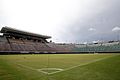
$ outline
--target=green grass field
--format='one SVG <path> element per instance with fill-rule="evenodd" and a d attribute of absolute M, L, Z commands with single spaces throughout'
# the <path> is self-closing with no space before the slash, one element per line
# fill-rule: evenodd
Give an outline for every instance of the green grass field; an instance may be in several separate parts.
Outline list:
<path fill-rule="evenodd" d="M 0 80 L 120 80 L 120 55 L 118 54 L 41 54 L 37 55 L 38 54 L 34 55 L 0 55 Z"/>

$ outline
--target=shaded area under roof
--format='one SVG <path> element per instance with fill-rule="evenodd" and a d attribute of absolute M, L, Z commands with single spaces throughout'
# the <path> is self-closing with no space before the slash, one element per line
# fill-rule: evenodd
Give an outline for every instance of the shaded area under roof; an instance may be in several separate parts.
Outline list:
<path fill-rule="evenodd" d="M 20 34 L 24 36 L 25 34 L 25 36 L 29 36 L 34 37 L 47 39 L 51 38 L 51 36 L 42 35 L 34 33 L 24 31 L 12 28 L 8 27 L 2 27 L 1 31 L 0 32 L 4 34 L 5 33 L 13 33 Z"/>

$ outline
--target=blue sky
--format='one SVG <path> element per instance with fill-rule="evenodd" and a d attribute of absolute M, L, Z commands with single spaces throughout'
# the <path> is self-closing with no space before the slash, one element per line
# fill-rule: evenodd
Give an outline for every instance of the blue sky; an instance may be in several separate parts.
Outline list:
<path fill-rule="evenodd" d="M 32 32 L 40 34 L 48 35 L 52 36 L 52 40 L 55 42 L 70 42 L 74 43 L 75 42 L 79 43 L 84 42 L 89 42 L 101 40 L 105 41 L 110 40 L 117 40 L 118 38 L 120 23 L 120 15 L 119 17 L 120 11 L 120 0 L 0 0 L 0 27 L 7 26 L 14 28 L 16 28 L 22 30 Z M 116 27 L 119 29 L 113 31 L 111 30 Z"/>

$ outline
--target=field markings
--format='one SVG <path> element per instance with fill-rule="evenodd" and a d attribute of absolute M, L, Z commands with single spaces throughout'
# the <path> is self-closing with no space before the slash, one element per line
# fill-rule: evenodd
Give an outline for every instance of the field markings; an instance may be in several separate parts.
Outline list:
<path fill-rule="evenodd" d="M 19 66 L 29 69 L 40 72 L 46 74 L 51 74 L 56 73 L 60 71 L 63 71 L 63 69 L 59 68 L 44 68 L 38 69 L 31 67 L 21 64 L 16 64 Z M 46 70 L 59 70 L 57 71 L 51 72 L 43 71 Z"/>
<path fill-rule="evenodd" d="M 72 69 L 78 67 L 86 65 L 99 61 L 112 57 L 114 56 L 109 56 L 109 57 L 100 58 L 100 59 L 93 60 L 89 62 L 78 65 L 64 69 L 58 68 L 44 68 L 38 69 L 31 67 L 21 64 L 15 63 L 18 65 L 25 68 L 33 70 L 39 72 L 50 75 L 51 74 L 55 74 L 61 72 L 67 71 Z M 43 70 L 59 70 L 57 71 L 51 72 L 47 72 Z M 115 56 L 117 55 L 113 55 Z"/>
<path fill-rule="evenodd" d="M 47 74 L 51 74 L 56 73 L 60 71 L 63 71 L 63 69 L 59 68 L 42 68 L 40 69 L 36 69 L 39 71 L 43 72 Z M 56 70 L 52 72 L 47 72 L 47 70 L 49 71 L 52 70 Z"/>
<path fill-rule="evenodd" d="M 112 57 L 117 56 L 115 55 L 113 56 L 111 56 L 98 59 L 85 63 L 75 66 L 68 68 L 64 69 L 64 70 L 52 73 L 50 74 L 55 74 L 59 72 L 62 72 L 70 70 L 74 68 L 87 65 L 92 63 L 106 59 Z"/>
<path fill-rule="evenodd" d="M 26 65 L 16 63 L 17 65 L 28 69 L 35 70 L 37 69 L 27 66 L 24 66 Z"/>
<path fill-rule="evenodd" d="M 32 70 L 36 71 L 46 74 L 48 73 L 44 71 L 38 71 L 38 69 L 31 67 L 21 64 L 16 64 L 19 66 Z"/>

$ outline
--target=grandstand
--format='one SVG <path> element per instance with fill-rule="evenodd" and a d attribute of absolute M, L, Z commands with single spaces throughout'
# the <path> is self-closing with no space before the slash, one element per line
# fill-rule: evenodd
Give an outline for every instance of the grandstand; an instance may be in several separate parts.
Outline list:
<path fill-rule="evenodd" d="M 15 29 L 8 27 L 4 27 L 1 29 L 1 33 L 3 33 L 2 37 L 1 35 L 0 38 L 0 52 L 4 52 L 15 53 L 24 53 L 35 52 L 39 51 L 40 52 L 52 50 L 51 48 L 46 45 L 46 43 L 48 43 L 46 39 L 52 38 L 49 36 L 41 35 L 33 33 L 23 31 Z"/>
<path fill-rule="evenodd" d="M 120 42 L 118 41 L 115 41 L 111 42 L 100 43 L 94 44 L 95 43 L 91 44 L 82 44 L 84 45 L 81 44 L 75 45 L 74 51 L 83 52 L 85 52 L 92 53 L 90 52 L 94 53 L 98 52 L 99 53 L 103 53 L 103 52 L 107 53 L 108 51 L 108 53 L 112 52 L 110 53 L 115 52 L 120 52 Z"/>
<path fill-rule="evenodd" d="M 0 38 L 0 53 L 87 53 L 85 52 L 90 53 L 94 53 L 98 52 L 96 53 L 109 52 L 120 52 L 120 43 L 119 41 L 105 42 L 101 43 L 83 44 L 66 44 L 58 43 L 60 44 L 56 43 L 49 42 L 46 40 L 52 37 L 50 36 L 42 35 L 28 32 L 8 27 L 3 27 L 0 32 L 4 35 L 1 35 Z"/>

